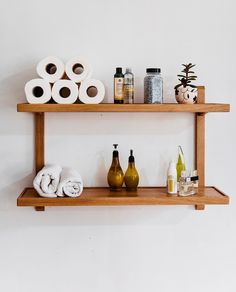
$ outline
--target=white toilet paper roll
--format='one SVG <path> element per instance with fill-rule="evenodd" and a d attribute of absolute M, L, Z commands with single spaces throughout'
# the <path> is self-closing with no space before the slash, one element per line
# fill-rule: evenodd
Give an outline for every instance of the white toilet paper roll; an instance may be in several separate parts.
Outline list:
<path fill-rule="evenodd" d="M 90 65 L 84 58 L 80 57 L 73 57 L 75 58 L 71 58 L 66 64 L 65 67 L 65 71 L 68 77 L 73 81 L 77 83 L 79 83 L 84 80 L 90 78 L 92 74 L 92 70 Z"/>
<path fill-rule="evenodd" d="M 40 61 L 37 65 L 37 68 L 36 68 L 38 75 L 42 78 L 47 80 L 48 82 L 53 83 L 62 78 L 65 72 L 65 66 L 63 62 L 59 59 L 57 57 L 49 56 Z"/>
<path fill-rule="evenodd" d="M 51 99 L 51 87 L 50 83 L 46 80 L 39 78 L 35 79 L 33 79 L 27 82 L 25 86 L 25 90 L 26 98 L 29 103 L 36 104 L 43 104 L 47 102 Z"/>
<path fill-rule="evenodd" d="M 59 81 L 55 82 L 52 88 L 52 96 L 53 100 L 59 104 L 72 104 L 77 100 L 78 96 L 78 88 L 77 84 L 70 80 L 57 80 Z"/>
<path fill-rule="evenodd" d="M 92 79 L 89 79 L 82 81 L 79 89 L 79 97 L 80 101 L 86 104 L 97 104 L 101 103 L 104 98 L 105 94 L 105 89 L 104 85 L 100 80 Z"/>

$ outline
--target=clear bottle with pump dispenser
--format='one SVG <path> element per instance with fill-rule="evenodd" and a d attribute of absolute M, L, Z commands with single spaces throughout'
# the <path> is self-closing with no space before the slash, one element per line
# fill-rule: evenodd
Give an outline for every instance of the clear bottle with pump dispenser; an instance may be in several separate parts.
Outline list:
<path fill-rule="evenodd" d="M 124 174 L 120 165 L 119 158 L 119 153 L 117 149 L 118 144 L 113 144 L 114 148 L 112 159 L 112 163 L 107 176 L 108 185 L 110 186 L 110 190 L 113 191 L 121 191 L 124 180 Z"/>
<path fill-rule="evenodd" d="M 135 159 L 133 155 L 133 150 L 130 150 L 130 155 L 128 161 L 128 167 L 125 173 L 124 182 L 125 180 L 126 190 L 129 191 L 137 191 L 137 187 L 139 182 L 139 175 L 136 169 L 135 164 Z"/>

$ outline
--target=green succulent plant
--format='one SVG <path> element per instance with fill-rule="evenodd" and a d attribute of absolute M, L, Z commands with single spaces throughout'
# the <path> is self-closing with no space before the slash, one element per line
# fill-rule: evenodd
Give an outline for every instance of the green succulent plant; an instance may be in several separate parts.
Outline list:
<path fill-rule="evenodd" d="M 191 88 L 195 88 L 198 86 L 191 84 L 191 82 L 196 80 L 197 78 L 197 76 L 192 74 L 194 74 L 194 71 L 190 70 L 196 65 L 191 63 L 188 64 L 183 64 L 181 65 L 185 68 L 180 72 L 182 72 L 185 74 L 180 74 L 176 75 L 179 77 L 178 79 L 181 83 L 175 86 L 175 90 L 179 89 L 178 88 L 178 87 L 183 86 L 184 88 L 188 86 L 193 87 Z"/>

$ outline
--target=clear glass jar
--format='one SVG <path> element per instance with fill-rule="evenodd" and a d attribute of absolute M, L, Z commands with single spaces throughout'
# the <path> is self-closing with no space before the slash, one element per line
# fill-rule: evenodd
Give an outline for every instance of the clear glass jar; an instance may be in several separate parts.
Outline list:
<path fill-rule="evenodd" d="M 159 68 L 148 68 L 147 67 L 146 72 L 147 73 L 144 79 L 144 103 L 151 104 L 159 104 L 163 103 L 163 80 L 161 74 L 161 69 Z"/>
<path fill-rule="evenodd" d="M 186 171 L 182 171 L 179 183 L 179 196 L 186 196 L 193 195 L 197 192 L 196 191 L 194 187 L 194 182 L 193 182 L 191 177 L 187 175 Z"/>

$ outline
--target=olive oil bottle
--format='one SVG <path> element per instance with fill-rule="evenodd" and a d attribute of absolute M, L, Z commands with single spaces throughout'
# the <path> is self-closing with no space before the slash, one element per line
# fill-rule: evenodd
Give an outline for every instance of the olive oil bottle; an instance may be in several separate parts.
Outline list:
<path fill-rule="evenodd" d="M 113 144 L 114 148 L 112 160 L 112 163 L 107 176 L 108 185 L 110 186 L 110 190 L 113 191 L 121 191 L 122 186 L 124 181 L 124 175 L 122 169 L 120 165 L 119 158 L 119 153 L 117 149 L 118 144 Z"/>
<path fill-rule="evenodd" d="M 130 150 L 130 155 L 128 161 L 128 167 L 125 173 L 125 177 L 124 178 L 127 191 L 137 191 L 137 187 L 139 182 L 139 175 L 136 169 L 135 164 L 135 160 L 133 154 L 133 150 Z"/>
<path fill-rule="evenodd" d="M 122 68 L 121 67 L 117 67 L 116 70 L 116 72 L 114 76 L 114 103 L 117 104 L 123 104 L 124 102 L 124 76 L 122 72 Z"/>

